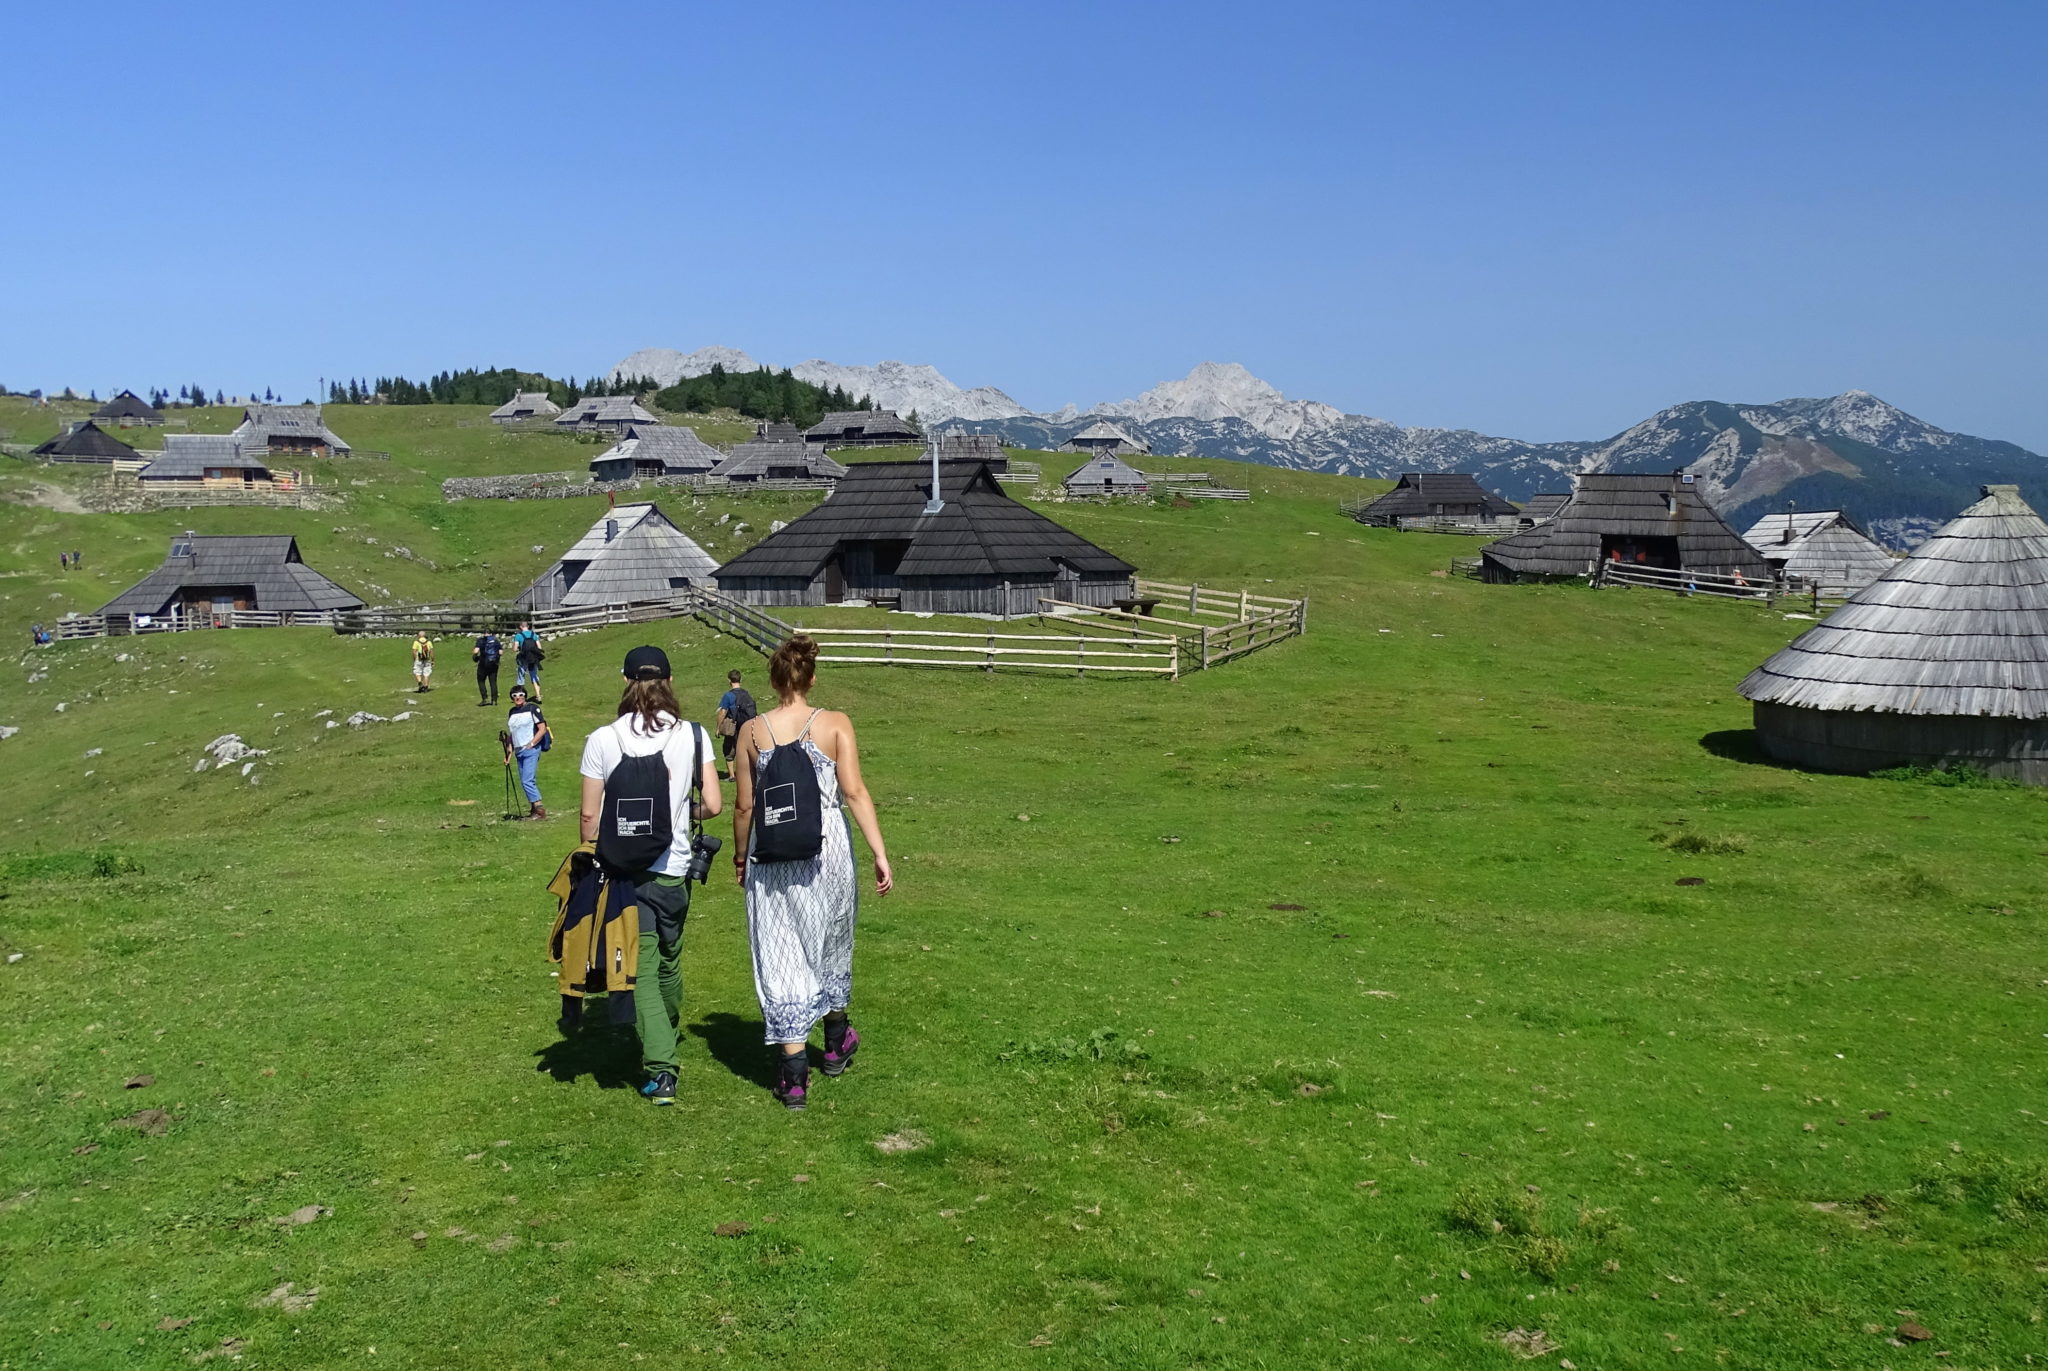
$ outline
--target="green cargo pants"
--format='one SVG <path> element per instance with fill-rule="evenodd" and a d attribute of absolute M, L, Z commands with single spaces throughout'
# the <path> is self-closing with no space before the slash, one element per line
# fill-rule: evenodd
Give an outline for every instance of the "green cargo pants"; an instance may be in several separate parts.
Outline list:
<path fill-rule="evenodd" d="M 691 893 L 685 878 L 644 871 L 633 878 L 640 903 L 639 961 L 634 993 L 635 1018 L 643 1056 L 643 1064 L 649 1079 L 662 1072 L 675 1072 L 682 991 L 681 950 L 683 925 L 687 915 Z"/>

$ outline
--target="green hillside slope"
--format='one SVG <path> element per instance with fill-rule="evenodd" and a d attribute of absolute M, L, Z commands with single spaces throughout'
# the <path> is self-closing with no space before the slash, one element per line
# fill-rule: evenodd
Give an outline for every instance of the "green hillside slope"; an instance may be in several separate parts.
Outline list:
<path fill-rule="evenodd" d="M 1310 597 L 1309 635 L 1179 683 L 839 668 L 815 696 L 857 719 L 900 888 L 862 906 L 853 1011 L 868 1047 L 797 1116 L 769 1102 L 739 891 L 714 879 L 688 924 L 682 1107 L 647 1108 L 630 1047 L 556 1033 L 544 886 L 573 840 L 573 821 L 505 823 L 496 727 L 467 689 L 466 643 L 443 644 L 443 690 L 413 695 L 403 641 L 290 630 L 170 635 L 13 650 L 0 866 L 0 1079 L 0 1365 L 176 1367 L 227 1350 L 251 1366 L 523 1367 L 603 1359 L 689 1366 L 1510 1366 L 1531 1345 L 1587 1371 L 1693 1358 L 1742 1367 L 2016 1365 L 2039 1344 L 2048 1203 L 2040 1133 L 2048 804 L 2039 792 L 1802 775 L 1758 762 L 1733 683 L 1804 625 L 1757 606 L 1556 587 L 1491 587 L 1437 574 L 1472 541 L 1362 529 L 1333 513 L 1364 481 L 1207 461 L 1254 502 L 1040 507 L 1158 577 Z M 441 503 L 445 476 L 572 467 L 594 448 L 455 425 L 470 410 L 333 408 L 337 432 L 392 459 L 326 464 L 353 486 L 334 511 L 79 515 L 51 508 L 82 474 L 0 462 L 0 632 L 99 603 L 157 563 L 173 530 L 296 532 L 314 568 L 398 600 L 512 594 L 595 518 L 601 501 Z M 699 624 L 564 637 L 549 655 L 547 710 L 564 740 L 540 769 L 549 807 L 572 812 L 577 740 L 610 715 L 622 651 L 650 637 L 670 649 L 682 698 L 705 718 L 731 665 L 762 689 L 759 658 Z M 808 499 L 662 501 L 721 557 Z M 229 732 L 268 752 L 252 768 L 194 769 L 206 744 Z M 1935 1334 L 1919 1351 L 1890 1342 L 1908 1318 Z M 359 709 L 409 720 L 329 727 Z"/>

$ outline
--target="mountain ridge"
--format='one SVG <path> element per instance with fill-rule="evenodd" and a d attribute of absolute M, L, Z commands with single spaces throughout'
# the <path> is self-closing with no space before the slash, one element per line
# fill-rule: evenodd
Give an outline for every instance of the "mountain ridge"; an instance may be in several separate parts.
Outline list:
<path fill-rule="evenodd" d="M 1460 429 L 1409 427 L 1314 401 L 1294 400 L 1238 363 L 1205 362 L 1130 399 L 1035 413 L 992 385 L 963 390 L 931 366 L 888 361 L 867 368 L 813 360 L 790 368 L 800 379 L 843 388 L 940 427 L 993 433 L 1013 445 L 1056 449 L 1088 424 L 1108 418 L 1144 440 L 1152 450 L 1370 477 L 1393 477 L 1405 471 L 1467 471 L 1512 500 L 1568 488 L 1573 473 L 1691 470 L 1721 514 L 1739 527 L 1792 502 L 1803 508 L 1841 508 L 1892 546 L 1910 547 L 1972 500 L 1983 483 L 2018 482 L 2029 501 L 2048 509 L 2048 460 L 2017 445 L 1943 430 L 1862 390 L 1760 403 L 1695 400 L 1668 406 L 1606 439 L 1536 443 Z M 711 346 L 689 354 L 646 348 L 621 361 L 614 374 L 652 376 L 663 384 L 708 370 L 714 361 L 731 368 L 759 365 L 739 350 Z"/>

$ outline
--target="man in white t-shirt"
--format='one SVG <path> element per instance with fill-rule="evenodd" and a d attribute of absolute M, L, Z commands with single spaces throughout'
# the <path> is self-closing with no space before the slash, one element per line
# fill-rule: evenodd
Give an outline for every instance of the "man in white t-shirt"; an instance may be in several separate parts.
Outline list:
<path fill-rule="evenodd" d="M 636 887 L 640 917 L 639 960 L 634 992 L 635 1014 L 648 1080 L 642 1091 L 657 1106 L 674 1104 L 677 1072 L 676 1049 L 681 997 L 680 942 L 691 896 L 685 875 L 691 859 L 692 821 L 713 818 L 723 811 L 712 740 L 702 726 L 681 721 L 666 654 L 654 646 L 641 646 L 627 653 L 622 671 L 627 683 L 616 720 L 590 733 L 582 755 L 581 838 L 598 841 L 604 826 L 606 782 L 629 760 L 659 757 L 667 772 L 670 838 L 668 848 L 648 858 L 645 868 L 612 872 Z"/>

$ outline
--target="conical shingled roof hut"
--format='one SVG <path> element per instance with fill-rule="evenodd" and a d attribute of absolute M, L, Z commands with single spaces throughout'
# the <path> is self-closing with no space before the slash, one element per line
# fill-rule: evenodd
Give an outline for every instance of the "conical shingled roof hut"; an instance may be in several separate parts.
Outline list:
<path fill-rule="evenodd" d="M 1871 539 L 1842 511 L 1826 511 L 1818 513 L 1764 516 L 1746 533 L 1744 538 L 1791 581 L 1820 589 L 1823 593 L 1844 594 L 1859 590 L 1893 569 L 1898 560 Z"/>
<path fill-rule="evenodd" d="M 584 536 L 524 590 L 515 602 L 522 610 L 569 609 L 670 598 L 691 585 L 711 585 L 717 564 L 704 549 L 666 517 L 656 504 L 618 505 L 594 523 Z"/>
<path fill-rule="evenodd" d="M 2048 785 L 2048 527 L 2010 485 L 1984 486 L 1984 497 L 1832 614 L 1750 674 L 1738 691 L 1753 702 L 1757 735 L 1766 753 L 1817 770 L 1862 772 L 1902 765 L 1972 764 L 1990 774 Z"/>
<path fill-rule="evenodd" d="M 88 420 L 34 448 L 33 455 L 61 461 L 106 463 L 140 460 L 136 449 L 105 433 L 92 420 Z"/>
<path fill-rule="evenodd" d="M 130 391 L 125 390 L 104 404 L 90 416 L 95 420 L 114 422 L 126 426 L 138 424 L 145 425 L 159 425 L 164 421 L 161 412 Z"/>
<path fill-rule="evenodd" d="M 1495 582 L 1590 575 L 1601 560 L 1687 571 L 1744 576 L 1768 582 L 1774 574 L 1768 562 L 1719 517 L 1691 477 L 1682 472 L 1668 475 L 1586 473 L 1577 478 L 1570 499 L 1549 521 L 1489 545 L 1481 551 L 1483 578 Z"/>

